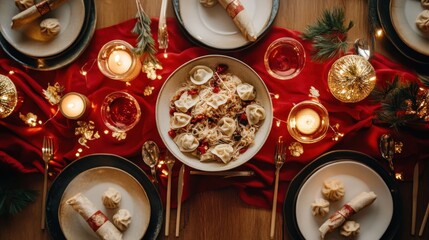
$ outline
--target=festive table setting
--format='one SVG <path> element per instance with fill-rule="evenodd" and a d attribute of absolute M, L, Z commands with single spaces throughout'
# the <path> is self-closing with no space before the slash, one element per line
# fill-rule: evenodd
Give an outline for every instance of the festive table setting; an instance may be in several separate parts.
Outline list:
<path fill-rule="evenodd" d="M 203 0 L 143 1 L 128 0 L 124 4 L 90 0 L 44 1 L 36 4 L 18 0 L 1 2 L 0 105 L 0 239 L 169 239 L 404 239 L 429 237 L 426 224 L 429 211 L 427 160 L 429 156 L 429 81 L 426 24 L 427 1 L 385 0 L 340 4 L 333 0 L 327 4 L 302 1 Z"/>

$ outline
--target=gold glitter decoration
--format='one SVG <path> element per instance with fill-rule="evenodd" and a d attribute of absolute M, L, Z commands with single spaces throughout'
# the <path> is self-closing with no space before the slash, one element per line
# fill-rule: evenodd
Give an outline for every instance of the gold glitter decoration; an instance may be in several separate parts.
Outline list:
<path fill-rule="evenodd" d="M 9 116 L 14 110 L 18 103 L 18 95 L 17 90 L 14 84 L 9 77 L 0 74 L 0 118 L 5 118 Z"/>
<path fill-rule="evenodd" d="M 125 140 L 127 135 L 126 132 L 119 132 L 113 131 L 112 133 L 112 137 L 116 138 L 119 141 Z"/>
<path fill-rule="evenodd" d="M 304 149 L 302 145 L 298 142 L 293 142 L 289 145 L 288 149 L 290 150 L 290 154 L 295 157 L 298 157 L 304 153 Z"/>
<path fill-rule="evenodd" d="M 95 126 L 93 121 L 87 121 L 89 122 L 81 121 L 77 121 L 78 128 L 77 126 L 75 129 L 75 135 L 81 135 L 81 136 L 78 140 L 78 142 L 79 144 L 88 148 L 87 142 L 90 140 L 94 140 L 100 138 L 100 136 L 96 130 L 94 133 Z"/>
<path fill-rule="evenodd" d="M 37 115 L 34 114 L 30 112 L 29 112 L 25 115 L 24 115 L 21 113 L 19 113 L 19 116 L 20 118 L 23 122 L 31 127 L 35 127 L 37 124 Z"/>
<path fill-rule="evenodd" d="M 358 102 L 366 98 L 374 88 L 376 84 L 376 76 L 375 71 L 371 64 L 361 56 L 355 55 L 346 55 L 335 61 L 330 70 L 328 76 L 328 86 L 334 97 L 343 102 L 350 103 Z"/>
<path fill-rule="evenodd" d="M 144 96 L 149 96 L 154 92 L 152 91 L 156 88 L 152 86 L 146 86 L 144 90 Z"/>
<path fill-rule="evenodd" d="M 311 86 L 310 91 L 309 89 L 310 93 L 309 96 L 313 98 L 318 98 L 320 95 L 319 90 L 317 89 L 313 86 Z"/>
<path fill-rule="evenodd" d="M 48 86 L 46 90 L 44 88 L 43 93 L 45 97 L 50 103 L 51 105 L 55 105 L 59 103 L 61 99 L 62 95 L 63 90 L 64 92 L 64 87 L 62 86 L 57 82 L 52 86 L 48 83 Z"/>

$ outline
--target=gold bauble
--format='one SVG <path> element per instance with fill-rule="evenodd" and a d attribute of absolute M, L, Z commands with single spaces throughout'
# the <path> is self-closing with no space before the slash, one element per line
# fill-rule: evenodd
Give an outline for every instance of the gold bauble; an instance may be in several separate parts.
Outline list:
<path fill-rule="evenodd" d="M 14 110 L 17 105 L 18 101 L 18 95 L 17 90 L 14 84 L 9 77 L 0 74 L 0 118 L 5 118 L 9 116 Z"/>
<path fill-rule="evenodd" d="M 328 74 L 328 86 L 334 97 L 343 102 L 350 103 L 358 102 L 366 98 L 374 88 L 376 83 L 376 76 L 375 71 L 371 64 L 363 57 L 356 55 L 347 55 L 340 58 L 334 62 Z"/>

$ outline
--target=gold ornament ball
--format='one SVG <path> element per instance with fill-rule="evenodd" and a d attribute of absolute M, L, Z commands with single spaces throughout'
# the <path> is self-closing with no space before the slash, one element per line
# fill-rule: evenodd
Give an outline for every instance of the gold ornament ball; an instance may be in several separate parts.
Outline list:
<path fill-rule="evenodd" d="M 18 93 L 16 88 L 14 84 L 10 78 L 4 75 L 0 75 L 0 118 L 5 118 L 9 116 L 15 109 L 18 103 Z"/>
<path fill-rule="evenodd" d="M 363 57 L 356 55 L 347 55 L 340 58 L 334 62 L 328 74 L 328 86 L 333 96 L 342 102 L 351 103 L 359 102 L 367 97 L 375 87 L 376 81 L 376 75 L 373 66 Z"/>

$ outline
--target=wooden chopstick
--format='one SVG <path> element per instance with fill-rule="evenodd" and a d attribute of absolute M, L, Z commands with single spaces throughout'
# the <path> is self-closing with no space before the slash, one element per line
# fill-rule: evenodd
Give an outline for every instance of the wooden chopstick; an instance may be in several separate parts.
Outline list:
<path fill-rule="evenodd" d="M 418 162 L 417 162 L 414 167 L 413 179 L 413 183 L 412 202 L 412 214 L 411 231 L 411 235 L 415 235 L 416 221 L 417 202 L 418 195 L 419 179 L 419 167 Z"/>
<path fill-rule="evenodd" d="M 424 229 L 427 222 L 428 217 L 429 213 L 429 201 L 426 208 L 426 211 L 424 217 L 422 221 L 422 223 L 420 227 L 419 234 L 419 236 L 420 238 L 423 234 Z"/>

